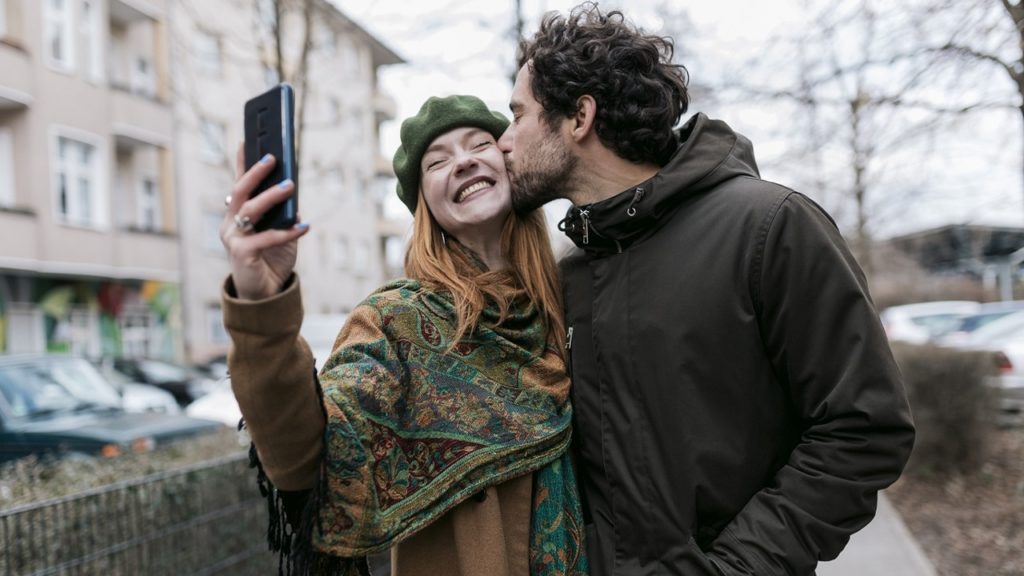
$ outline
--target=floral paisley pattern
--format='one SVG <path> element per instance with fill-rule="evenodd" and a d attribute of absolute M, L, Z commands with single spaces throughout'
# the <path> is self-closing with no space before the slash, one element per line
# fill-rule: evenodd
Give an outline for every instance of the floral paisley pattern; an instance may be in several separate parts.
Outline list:
<path fill-rule="evenodd" d="M 335 557 L 351 558 L 377 552 L 409 536 L 482 489 L 531 472 L 535 473 L 531 539 L 531 574 L 538 575 L 586 574 L 580 504 L 567 449 L 570 439 L 571 407 L 568 400 L 569 381 L 559 354 L 549 345 L 539 313 L 522 297 L 499 325 L 497 310 L 485 310 L 477 329 L 453 346 L 455 311 L 449 295 L 424 288 L 417 281 L 401 280 L 385 286 L 370 296 L 351 315 L 341 335 L 342 346 L 331 356 L 320 375 L 326 415 L 325 452 L 332 456 L 324 460 L 321 478 L 323 495 L 313 533 L 315 549 Z"/>

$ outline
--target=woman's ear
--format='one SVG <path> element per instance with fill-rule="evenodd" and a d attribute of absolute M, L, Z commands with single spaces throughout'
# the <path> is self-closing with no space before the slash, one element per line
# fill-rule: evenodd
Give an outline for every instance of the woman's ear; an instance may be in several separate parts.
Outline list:
<path fill-rule="evenodd" d="M 593 131 L 597 108 L 596 100 L 591 95 L 583 95 L 578 98 L 576 112 L 573 117 L 572 134 L 573 139 L 578 142 L 583 140 Z"/>

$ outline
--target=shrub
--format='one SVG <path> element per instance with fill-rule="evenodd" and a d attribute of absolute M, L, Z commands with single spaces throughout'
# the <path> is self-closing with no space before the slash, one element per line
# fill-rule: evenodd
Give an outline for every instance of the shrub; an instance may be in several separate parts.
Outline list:
<path fill-rule="evenodd" d="M 924 472 L 952 472 L 969 473 L 977 470 L 983 462 L 988 449 L 989 434 L 998 413 L 993 395 L 985 382 L 986 377 L 995 373 L 996 366 L 991 353 L 894 343 L 893 350 L 902 372 L 917 432 L 914 449 L 907 467 L 909 471 Z"/>

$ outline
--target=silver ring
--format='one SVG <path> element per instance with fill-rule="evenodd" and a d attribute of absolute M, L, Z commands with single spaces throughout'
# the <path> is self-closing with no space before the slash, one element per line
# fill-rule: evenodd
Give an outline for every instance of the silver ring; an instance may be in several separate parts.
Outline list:
<path fill-rule="evenodd" d="M 234 217 L 234 222 L 237 228 L 244 233 L 252 231 L 254 227 L 252 220 L 247 216 L 243 216 L 237 213 Z"/>
<path fill-rule="evenodd" d="M 232 200 L 232 196 L 231 195 L 227 195 L 225 198 L 224 202 L 225 206 L 229 206 L 230 205 Z"/>

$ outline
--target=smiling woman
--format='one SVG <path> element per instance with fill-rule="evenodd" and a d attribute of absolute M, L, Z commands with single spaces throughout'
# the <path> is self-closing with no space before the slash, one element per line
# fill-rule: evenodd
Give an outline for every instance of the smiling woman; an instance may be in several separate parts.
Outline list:
<path fill-rule="evenodd" d="M 309 347 L 301 337 L 302 309 L 299 281 L 293 270 L 298 239 L 306 230 L 253 232 L 240 229 L 231 222 L 240 213 L 256 220 L 269 203 L 262 194 L 250 200 L 253 186 L 273 164 L 259 165 L 239 176 L 221 232 L 233 266 L 224 293 L 225 325 L 234 341 L 229 363 L 233 389 L 249 431 L 276 510 L 271 523 L 271 544 L 287 556 L 290 573 L 347 573 L 366 566 L 366 557 L 390 549 L 395 576 L 435 575 L 586 574 L 580 507 L 568 451 L 571 415 L 563 350 L 563 324 L 557 274 L 542 213 L 515 214 L 511 209 L 511 187 L 497 142 L 509 122 L 473 96 L 429 98 L 417 115 L 402 123 L 402 143 L 394 158 L 398 196 L 415 215 L 404 278 L 380 288 L 350 313 L 316 379 Z"/>
<path fill-rule="evenodd" d="M 422 194 L 425 202 L 440 227 L 478 255 L 491 268 L 504 268 L 505 264 L 500 246 L 501 230 L 511 211 L 511 199 L 510 186 L 502 153 L 497 147 L 495 137 L 483 129 L 470 127 L 455 129 L 436 138 L 422 157 Z"/>

